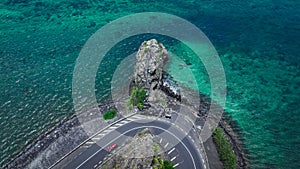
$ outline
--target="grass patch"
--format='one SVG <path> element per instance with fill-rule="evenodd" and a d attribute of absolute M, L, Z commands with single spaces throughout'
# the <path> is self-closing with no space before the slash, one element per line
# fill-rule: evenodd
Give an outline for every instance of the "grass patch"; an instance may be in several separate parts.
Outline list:
<path fill-rule="evenodd" d="M 135 106 L 136 106 L 141 109 L 142 109 L 144 105 L 143 104 L 144 101 L 146 97 L 146 90 L 144 88 L 134 87 L 133 87 L 128 104 Z"/>
<path fill-rule="evenodd" d="M 224 169 L 236 169 L 236 160 L 237 162 L 236 156 L 233 151 L 233 149 L 231 145 L 227 139 L 224 135 L 222 129 L 218 127 L 213 131 L 213 139 L 215 143 L 219 153 L 220 158 L 223 163 Z"/>
<path fill-rule="evenodd" d="M 103 115 L 103 119 L 107 120 L 114 119 L 112 118 L 116 117 L 117 113 L 116 110 L 110 110 L 106 111 Z"/>
<path fill-rule="evenodd" d="M 153 147 L 155 155 L 159 154 L 158 153 L 158 144 L 156 143 L 154 143 Z"/>

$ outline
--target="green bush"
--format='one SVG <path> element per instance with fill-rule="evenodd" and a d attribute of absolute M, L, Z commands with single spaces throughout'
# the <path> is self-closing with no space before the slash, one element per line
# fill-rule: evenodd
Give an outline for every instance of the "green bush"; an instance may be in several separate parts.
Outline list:
<path fill-rule="evenodd" d="M 159 151 L 158 148 L 159 145 L 156 143 L 152 146 L 154 147 L 154 151 L 155 155 L 158 154 Z"/>
<path fill-rule="evenodd" d="M 143 106 L 143 101 L 145 100 L 146 96 L 146 90 L 144 88 L 134 87 L 133 88 L 130 96 L 129 103 L 130 104 L 134 106 L 136 106 L 140 108 L 143 108 L 144 104 Z"/>
<path fill-rule="evenodd" d="M 217 127 L 213 132 L 213 139 L 215 143 L 219 153 L 220 158 L 223 163 L 224 169 L 236 169 L 236 156 L 233 151 L 233 149 L 231 145 L 223 134 L 223 132 L 221 128 Z"/>
<path fill-rule="evenodd" d="M 173 164 L 174 163 L 169 162 L 171 161 L 165 160 L 164 160 L 160 157 L 154 157 L 154 159 L 153 159 L 155 163 L 152 167 L 154 169 L 174 169 Z"/>
<path fill-rule="evenodd" d="M 103 119 L 107 120 L 112 119 L 115 117 L 116 117 L 117 113 L 116 110 L 110 110 L 106 111 L 103 115 Z"/>
<path fill-rule="evenodd" d="M 166 160 L 165 159 L 163 163 L 164 165 L 164 169 L 174 169 L 173 164 Z"/>

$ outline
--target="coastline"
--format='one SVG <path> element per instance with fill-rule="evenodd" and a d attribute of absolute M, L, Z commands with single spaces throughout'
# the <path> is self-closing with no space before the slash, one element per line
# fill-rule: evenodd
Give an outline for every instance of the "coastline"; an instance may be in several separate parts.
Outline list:
<path fill-rule="evenodd" d="M 219 125 L 219 126 L 223 131 L 223 133 L 233 147 L 233 150 L 237 158 L 237 168 L 249 168 L 248 160 L 247 160 L 246 156 L 247 152 L 245 148 L 244 147 L 244 143 L 239 138 L 240 136 L 238 135 L 239 131 L 240 130 L 236 124 L 233 126 L 237 126 L 233 128 L 232 125 L 232 124 L 236 123 L 236 122 L 230 119 L 226 118 L 223 117 L 220 122 Z M 224 113 L 226 113 L 225 111 Z"/>
<path fill-rule="evenodd" d="M 237 124 L 236 121 L 232 120 L 231 116 L 223 109 L 222 108 L 223 111 L 222 118 L 221 118 L 217 127 L 220 127 L 222 130 L 224 135 L 227 139 L 233 148 L 234 154 L 236 155 L 237 159 L 237 168 L 249 168 L 249 163 L 247 157 L 246 159 L 247 152 L 244 146 L 244 144 L 242 140 L 241 130 Z M 219 154 L 213 141 L 212 136 L 205 142 L 204 141 L 204 145 L 208 158 L 209 164 L 215 168 L 222 168 L 222 163 L 219 158 Z M 214 104 L 219 105 L 213 101 L 207 96 L 199 92 L 201 100 L 200 101 L 199 116 L 206 118 L 208 109 L 209 109 L 210 105 L 210 104 Z"/>
<path fill-rule="evenodd" d="M 82 142 L 89 138 L 86 132 L 81 128 L 81 124 L 75 113 L 57 124 L 41 133 L 38 137 L 30 141 L 25 145 L 23 149 L 13 155 L 11 159 L 7 162 L 3 164 L 3 168 L 47 168 L 50 166 Z M 114 106 L 108 98 L 106 102 L 101 102 L 98 106 L 100 110 L 105 111 L 109 109 Z M 81 116 L 85 116 L 89 119 L 93 119 L 97 115 L 91 115 L 85 112 L 79 115 Z M 112 123 L 122 117 L 119 116 L 109 122 Z M 86 123 L 93 123 L 93 120 L 91 120 Z"/>
<path fill-rule="evenodd" d="M 27 143 L 22 150 L 18 153 L 6 164 L 4 164 L 4 168 L 47 168 L 54 163 L 64 155 L 70 151 L 82 142 L 88 138 L 88 136 L 85 132 L 80 126 L 77 116 L 75 114 L 71 116 L 66 118 L 61 122 L 49 129 L 44 132 L 37 138 Z M 232 146 L 237 157 L 237 168 L 248 168 L 248 163 L 246 157 L 246 152 L 243 146 L 242 140 L 239 139 L 238 134 L 238 128 L 230 126 L 235 124 L 235 122 L 228 118 L 223 117 L 220 122 L 218 126 L 222 128 L 223 132 L 228 139 Z M 204 144 L 208 160 L 210 166 L 215 166 L 212 168 L 222 168 L 222 164 L 219 159 L 218 160 L 219 155 L 216 149 L 215 145 L 210 137 Z M 200 93 L 202 105 L 199 109 L 199 114 L 205 118 L 205 115 L 209 107 L 207 103 L 210 103 L 210 99 L 206 96 Z M 103 111 L 107 110 L 114 106 L 114 104 L 110 99 L 105 99 L 107 101 L 99 103 L 98 107 Z M 116 117 L 112 122 L 117 120 L 121 118 L 121 116 Z M 211 150 L 207 150 L 208 145 L 213 146 L 209 148 Z M 66 143 L 63 141 L 68 141 L 71 143 Z M 90 116 L 83 113 L 84 116 Z M 223 113 L 227 115 L 226 111 Z M 48 157 L 50 153 L 51 158 Z M 93 117 L 89 118 L 93 120 Z M 212 148 L 215 151 L 211 151 Z"/>

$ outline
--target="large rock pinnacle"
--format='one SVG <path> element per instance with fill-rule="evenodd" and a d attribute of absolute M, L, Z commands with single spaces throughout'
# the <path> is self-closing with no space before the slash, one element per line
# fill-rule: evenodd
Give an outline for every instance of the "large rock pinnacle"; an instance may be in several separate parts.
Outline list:
<path fill-rule="evenodd" d="M 136 55 L 137 62 L 135 66 L 134 77 L 134 84 L 140 87 L 144 87 L 147 91 L 149 93 L 151 93 L 151 90 L 155 89 L 161 85 L 162 81 L 162 72 L 164 64 L 165 64 L 169 57 L 168 53 L 166 49 L 163 45 L 158 43 L 156 39 L 151 39 L 151 40 L 143 42 L 140 47 Z"/>

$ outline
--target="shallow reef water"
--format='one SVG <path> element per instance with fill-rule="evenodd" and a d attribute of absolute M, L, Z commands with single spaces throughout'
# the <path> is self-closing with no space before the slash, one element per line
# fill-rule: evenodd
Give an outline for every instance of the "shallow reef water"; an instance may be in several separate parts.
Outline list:
<path fill-rule="evenodd" d="M 109 22 L 123 16 L 140 12 L 162 12 L 176 15 L 189 21 L 201 29 L 208 37 L 218 52 L 223 65 L 226 76 L 227 87 L 226 116 L 235 121 L 240 132 L 239 136 L 245 147 L 251 168 L 299 168 L 300 150 L 300 63 L 299 49 L 300 29 L 300 2 L 292 0 L 242 1 L 225 0 L 208 1 L 184 0 L 176 0 L 172 1 L 166 0 L 155 1 L 137 0 L 35 0 L 31 1 L 21 0 L 5 0 L 0 2 L 0 126 L 1 130 L 0 141 L 0 167 L 7 163 L 30 142 L 48 129 L 74 114 L 72 99 L 72 76 L 77 56 L 85 43 L 93 33 Z M 183 59 L 188 66 L 183 68 L 192 70 L 199 86 L 198 90 L 210 97 L 210 81 L 203 64 L 197 60 L 189 48 L 175 40 L 166 37 L 155 35 L 142 35 L 133 37 L 123 41 L 111 50 L 105 60 L 99 67 L 95 87 L 95 92 L 99 103 L 110 95 L 110 85 L 111 77 L 118 64 L 125 57 L 135 51 L 142 42 L 151 38 L 156 38 L 166 46 L 170 51 Z M 178 64 L 175 59 L 169 67 L 169 71 L 183 77 L 178 70 Z M 190 85 L 182 79 L 182 84 Z"/>

